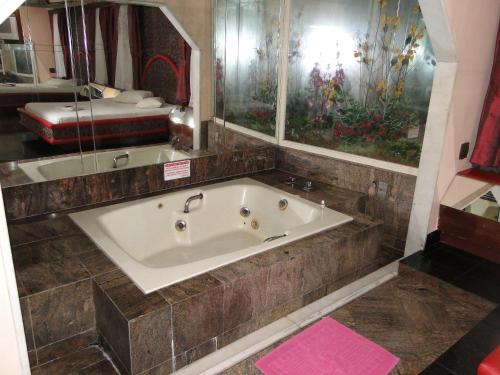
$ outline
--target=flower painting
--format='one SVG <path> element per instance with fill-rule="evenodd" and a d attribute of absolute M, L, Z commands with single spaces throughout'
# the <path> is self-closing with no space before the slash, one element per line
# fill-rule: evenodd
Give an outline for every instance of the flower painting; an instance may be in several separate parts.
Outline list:
<path fill-rule="evenodd" d="M 277 111 L 279 73 L 286 70 L 286 100 L 285 139 L 291 141 L 418 167 L 435 67 L 435 61 L 418 0 L 353 0 L 348 2 L 333 0 L 290 0 L 290 24 L 287 46 L 287 63 L 281 67 L 280 52 L 284 51 L 280 33 L 282 12 L 280 0 L 251 0 L 245 1 L 225 0 L 217 3 L 216 36 L 217 42 L 215 68 L 216 114 L 227 121 L 271 136 L 275 136 Z"/>

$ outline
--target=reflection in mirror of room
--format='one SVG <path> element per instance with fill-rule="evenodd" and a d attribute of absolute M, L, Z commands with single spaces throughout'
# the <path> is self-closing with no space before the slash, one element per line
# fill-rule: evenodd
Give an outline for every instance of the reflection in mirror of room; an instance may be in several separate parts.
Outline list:
<path fill-rule="evenodd" d="M 188 149 L 192 146 L 194 122 L 191 98 L 191 48 L 160 8 L 103 2 L 65 7 L 60 4 L 49 6 L 30 2 L 30 6 L 21 6 L 7 22 L 12 22 L 22 39 L 18 41 L 5 40 L 2 46 L 2 73 L 0 87 L 1 102 L 0 109 L 0 163 L 74 153 L 66 164 L 62 159 L 52 164 L 55 169 L 65 167 L 64 171 L 54 170 L 45 177 L 87 174 L 109 170 L 115 164 L 103 165 L 96 161 L 86 163 L 82 158 L 80 164 L 72 162 L 78 151 L 115 150 L 125 147 L 163 144 L 165 149 L 157 155 L 176 155 L 185 159 L 189 154 L 169 151 L 172 147 L 167 143 L 174 133 L 179 141 L 174 147 Z M 40 171 L 24 162 L 20 167 L 23 171 L 38 170 L 30 179 L 36 181 L 40 180 Z M 148 161 L 141 157 L 143 165 L 172 161 L 168 158 L 157 156 Z M 130 167 L 136 164 L 131 159 L 136 153 L 127 151 L 129 157 L 122 167 Z M 138 151 L 141 156 L 149 153 Z M 44 160 L 44 167 L 51 163 Z M 103 156 L 99 160 L 108 160 Z"/>

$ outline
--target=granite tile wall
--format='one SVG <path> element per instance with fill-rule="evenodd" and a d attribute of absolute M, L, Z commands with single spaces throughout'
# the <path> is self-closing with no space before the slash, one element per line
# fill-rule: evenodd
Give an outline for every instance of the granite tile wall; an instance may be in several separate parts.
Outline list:
<path fill-rule="evenodd" d="M 113 172 L 68 178 L 57 180 L 2 188 L 7 217 L 9 221 L 29 218 L 79 208 L 88 208 L 94 205 L 117 202 L 123 200 L 139 197 L 146 194 L 165 192 L 172 189 L 213 180 L 257 172 L 274 168 L 275 158 L 275 147 L 262 147 L 236 151 L 228 150 L 211 155 L 200 156 L 191 160 L 191 177 L 165 182 L 163 178 L 163 164 L 152 165 L 131 169 L 125 169 Z"/>
<path fill-rule="evenodd" d="M 366 194 L 366 200 L 363 211 L 375 220 L 382 220 L 384 224 L 384 244 L 399 249 L 404 249 L 412 205 L 416 181 L 416 176 L 400 173 L 317 155 L 280 146 L 277 152 L 276 169 L 292 173 L 338 187 Z M 377 195 L 377 187 L 382 182 L 388 184 L 387 193 L 381 197 Z"/>
<path fill-rule="evenodd" d="M 97 342 L 97 334 L 95 328 L 95 311 L 92 293 L 91 275 L 80 259 L 84 259 L 96 249 L 95 245 L 67 218 L 10 227 L 11 244 L 19 296 L 30 363 L 32 367 L 39 366 Z"/>

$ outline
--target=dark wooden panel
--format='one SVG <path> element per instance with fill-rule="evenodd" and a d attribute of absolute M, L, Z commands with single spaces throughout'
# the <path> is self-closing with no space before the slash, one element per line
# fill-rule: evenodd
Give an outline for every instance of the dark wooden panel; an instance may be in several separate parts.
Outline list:
<path fill-rule="evenodd" d="M 439 229 L 441 230 L 441 242 L 454 246 L 463 250 L 497 263 L 500 263 L 500 223 L 472 214 L 449 207 L 440 205 Z"/>

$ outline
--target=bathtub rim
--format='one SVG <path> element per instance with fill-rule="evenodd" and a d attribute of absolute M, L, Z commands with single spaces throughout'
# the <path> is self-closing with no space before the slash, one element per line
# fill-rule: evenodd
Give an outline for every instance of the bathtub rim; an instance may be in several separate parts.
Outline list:
<path fill-rule="evenodd" d="M 109 205 L 69 214 L 70 218 L 79 228 L 83 230 L 86 234 L 115 266 L 130 278 L 143 293 L 149 294 L 178 283 L 259 254 L 280 246 L 300 240 L 345 224 L 354 220 L 353 217 L 327 207 L 323 207 L 319 204 L 256 180 L 250 177 L 244 177 L 223 181 L 217 181 L 202 186 L 183 189 L 172 192 L 136 200 Z M 217 265 L 209 265 L 209 260 L 215 257 L 208 258 L 195 262 L 168 268 L 171 273 L 176 273 L 176 277 L 171 276 L 159 286 L 158 278 L 165 278 L 165 268 L 152 268 L 144 265 L 130 255 L 102 230 L 98 223 L 98 217 L 125 207 L 144 204 L 146 202 L 152 202 L 177 195 L 185 195 L 202 192 L 207 193 L 222 186 L 232 186 L 230 185 L 255 186 L 262 187 L 280 194 L 285 197 L 289 197 L 321 210 L 322 215 L 315 223 L 315 228 L 310 229 L 311 223 L 295 228 L 292 235 L 267 243 L 260 244 L 217 256 Z M 334 217 L 338 217 L 334 223 L 325 224 Z"/>

